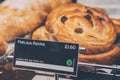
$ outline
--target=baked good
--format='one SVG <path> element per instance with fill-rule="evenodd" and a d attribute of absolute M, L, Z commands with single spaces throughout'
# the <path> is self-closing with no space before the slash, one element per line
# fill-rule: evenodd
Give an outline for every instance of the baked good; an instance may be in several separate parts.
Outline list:
<path fill-rule="evenodd" d="M 115 28 L 115 26 L 111 20 L 107 15 L 106 13 L 100 10 L 93 8 L 88 7 L 80 4 L 68 4 L 70 5 L 65 5 L 57 8 L 51 12 L 47 19 L 46 23 L 47 24 L 43 27 L 38 28 L 34 33 L 33 32 L 32 39 L 43 40 L 50 40 L 64 42 L 76 43 L 80 44 L 81 47 L 85 47 L 86 48 L 86 52 L 82 53 L 79 54 L 79 61 L 82 62 L 94 63 L 101 64 L 112 64 L 120 55 L 120 46 L 114 44 L 117 34 Z"/>
<path fill-rule="evenodd" d="M 108 14 L 106 10 L 102 8 L 97 7 L 92 9 L 95 9 L 104 14 L 108 15 Z"/>
<path fill-rule="evenodd" d="M 82 62 L 92 63 L 103 64 L 113 64 L 116 60 L 116 59 L 120 57 L 120 46 L 119 46 L 113 45 L 115 46 L 112 46 L 110 50 L 102 53 L 99 53 L 96 55 L 93 54 L 93 56 L 91 52 L 91 55 L 87 55 L 84 53 L 79 53 L 79 61 Z"/>
<path fill-rule="evenodd" d="M 0 56 L 4 54 L 6 49 L 7 49 L 7 45 L 8 46 L 6 41 L 0 36 Z"/>
<path fill-rule="evenodd" d="M 0 36 L 1 36 L 6 40 L 4 41 L 9 41 L 7 42 L 14 40 L 16 36 L 20 36 L 28 33 L 32 31 L 37 28 L 40 23 L 42 23 L 42 19 L 39 18 L 40 16 L 40 14 L 38 18 L 38 15 L 38 14 L 31 10 L 26 10 L 22 11 L 14 9 L 11 9 L 7 7 L 0 6 L 0 12 L 1 10 L 0 15 Z"/>
<path fill-rule="evenodd" d="M 70 0 L 66 0 L 62 1 L 60 0 L 56 1 L 52 0 L 46 0 L 48 1 L 44 0 L 5 0 L 4 2 L 0 4 L 0 35 L 1 39 L 0 41 L 0 45 L 5 45 L 0 47 L 0 55 L 4 53 L 2 52 L 5 52 L 7 48 L 6 43 L 11 41 L 15 39 L 16 37 L 21 36 L 34 31 L 35 29 L 39 27 L 39 25 L 43 25 L 41 24 L 45 22 L 44 21 L 49 13 L 53 8 L 55 8 L 60 5 L 69 3 L 72 1 Z M 51 6 L 48 6 L 49 5 Z"/>
<path fill-rule="evenodd" d="M 89 55 L 85 53 L 79 53 L 78 59 L 79 57 L 79 62 L 93 63 L 102 64 L 111 64 L 115 62 L 118 57 L 120 57 L 120 46 L 118 45 L 113 45 L 109 51 L 106 51 L 102 53 L 97 53 L 97 55 L 96 55 L 93 53 L 90 54 L 92 55 Z M 32 35 L 32 39 L 35 40 L 46 40 L 49 41 L 47 40 L 52 41 L 57 41 L 53 36 L 52 34 L 47 31 L 45 26 L 41 26 L 41 27 L 34 31 Z M 85 71 L 85 68 L 81 68 L 84 69 Z M 89 69 L 87 68 L 86 68 L 87 70 Z M 91 68 L 90 69 L 91 71 Z"/>
<path fill-rule="evenodd" d="M 115 19 L 113 18 L 111 19 L 115 25 L 115 28 L 118 35 L 120 35 L 120 19 Z"/>
<path fill-rule="evenodd" d="M 5 0 L 1 5 L 5 6 L 9 6 L 9 8 L 17 8 L 21 10 L 27 9 L 31 9 L 39 11 L 49 12 L 58 6 L 69 3 L 73 2 L 70 0 L 54 0 L 56 1 L 52 0 Z"/>
<path fill-rule="evenodd" d="M 47 31 L 45 26 L 41 26 L 41 27 L 34 31 L 32 35 L 32 39 L 35 40 L 50 40 L 51 34 Z"/>
<path fill-rule="evenodd" d="M 60 5 L 72 3 L 72 0 L 47 0 L 45 6 L 46 7 L 48 8 L 44 9 L 48 12 L 50 12 L 57 7 L 62 6 Z"/>
<path fill-rule="evenodd" d="M 38 14 L 35 12 L 31 10 L 26 10 L 22 11 L 15 9 L 11 9 L 7 7 L 1 6 L 0 7 L 0 38 L 1 36 L 0 43 L 2 45 L 3 43 L 3 46 L 1 46 L 0 47 L 0 55 L 1 55 L 6 52 L 7 46 L 6 47 L 7 43 L 8 42 L 9 42 L 13 40 L 18 36 L 21 36 L 30 32 L 37 28 L 40 23 L 42 23 L 42 20 L 39 18 L 40 16 L 39 14 L 39 17 L 38 16 Z"/>
<path fill-rule="evenodd" d="M 106 14 L 102 13 L 99 11 L 95 9 L 85 6 L 84 6 L 80 4 L 68 4 L 70 5 L 65 5 L 58 8 L 52 11 L 48 17 L 46 23 L 46 27 L 47 31 L 48 31 L 53 34 L 53 35 L 57 41 L 68 42 L 72 42 L 80 44 L 81 47 L 85 47 L 86 49 L 86 53 L 91 54 L 91 53 L 94 54 L 100 53 L 106 51 L 108 51 L 113 44 L 116 38 L 116 34 L 113 23 L 112 22 L 108 17 Z"/>
<path fill-rule="evenodd" d="M 115 29 L 118 35 L 120 35 L 120 19 L 111 18 L 111 19 L 115 26 Z M 107 11 L 105 9 L 101 8 L 93 8 L 101 12 L 102 13 L 106 14 L 107 15 L 108 15 Z"/>

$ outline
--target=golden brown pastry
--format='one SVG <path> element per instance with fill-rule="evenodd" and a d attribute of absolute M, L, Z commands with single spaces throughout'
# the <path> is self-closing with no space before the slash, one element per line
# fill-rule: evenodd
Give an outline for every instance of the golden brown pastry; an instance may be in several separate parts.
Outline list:
<path fill-rule="evenodd" d="M 101 53 L 96 54 L 98 55 L 92 54 L 94 55 L 90 54 L 92 55 L 87 55 L 84 53 L 79 53 L 79 61 L 82 62 L 92 63 L 103 64 L 113 64 L 116 60 L 119 56 L 120 58 L 120 46 L 118 46 L 114 45 L 111 49 L 111 50 Z"/>
<path fill-rule="evenodd" d="M 72 0 L 48 0 L 45 2 L 48 2 L 44 5 L 48 8 L 44 9 L 48 12 L 49 12 L 55 8 L 60 6 L 64 4 L 67 4 L 72 2 Z"/>
<path fill-rule="evenodd" d="M 20 36 L 28 33 L 32 31 L 37 28 L 40 23 L 42 23 L 42 19 L 41 20 L 40 17 L 42 18 L 42 15 L 41 17 L 40 14 L 39 15 L 35 12 L 31 10 L 26 10 L 22 11 L 15 9 L 11 9 L 7 7 L 1 6 L 0 7 L 0 36 L 2 39 L 0 40 L 0 44 L 5 44 L 2 46 L 0 46 L 1 50 L 0 48 L 0 55 L 4 53 L 2 52 L 5 52 L 7 48 L 6 44 L 4 43 L 6 43 L 13 40 L 18 36 Z"/>
<path fill-rule="evenodd" d="M 6 48 L 6 43 L 11 41 L 15 39 L 16 37 L 27 34 L 28 33 L 33 32 L 37 27 L 38 29 L 38 25 L 42 25 L 42 24 L 50 11 L 54 8 L 63 4 L 66 4 L 71 2 L 71 0 L 66 0 L 62 1 L 60 0 L 56 1 L 52 0 L 46 0 L 48 1 L 44 0 L 5 0 L 4 2 L 0 4 L 0 35 L 1 39 L 0 41 L 0 45 L 4 45 L 2 46 L 0 46 L 0 55 L 4 53 L 2 52 L 5 52 L 7 47 Z M 45 5 L 49 5 L 50 9 Z"/>
<path fill-rule="evenodd" d="M 7 43 L 0 35 L 0 56 L 4 54 L 6 49 L 7 49 Z"/>
<path fill-rule="evenodd" d="M 104 14 L 108 15 L 107 11 L 105 9 L 97 7 L 98 8 L 93 8 Z"/>
<path fill-rule="evenodd" d="M 86 48 L 86 52 L 84 53 L 80 53 L 79 56 L 79 61 L 82 62 L 94 63 L 101 64 L 112 64 L 120 55 L 120 46 L 114 44 L 117 34 L 115 29 L 115 25 L 113 24 L 111 20 L 107 15 L 106 13 L 100 11 L 93 8 L 88 7 L 78 4 L 68 4 L 70 5 L 65 5 L 57 8 L 51 12 L 47 19 L 46 24 L 45 26 L 38 29 L 33 33 L 32 38 L 32 39 L 45 40 L 50 40 L 64 42 L 78 43 L 81 47 L 85 47 Z"/>
<path fill-rule="evenodd" d="M 116 38 L 116 34 L 113 23 L 112 22 L 108 17 L 106 14 L 102 13 L 99 11 L 95 9 L 78 4 L 70 4 L 59 7 L 51 12 L 47 19 L 46 25 L 46 29 L 51 33 L 52 33 L 55 38 L 57 41 L 68 42 L 72 42 L 80 44 L 81 47 L 85 47 L 87 51 L 88 54 L 95 54 L 100 53 L 106 51 L 108 51 L 113 44 Z"/>
<path fill-rule="evenodd" d="M 1 5 L 5 6 L 9 6 L 9 8 L 19 8 L 21 10 L 27 9 L 31 9 L 39 11 L 41 10 L 46 12 L 50 12 L 50 11 L 58 6 L 69 3 L 73 2 L 70 0 L 5 0 Z"/>
<path fill-rule="evenodd" d="M 116 59 L 120 57 L 120 46 L 118 45 L 113 45 L 109 51 L 106 51 L 102 53 L 93 54 L 95 53 L 90 53 L 90 55 L 89 55 L 85 53 L 79 53 L 78 60 L 79 58 L 79 62 L 93 63 L 100 64 L 108 64 L 106 65 L 111 64 L 113 64 L 116 60 Z M 53 39 L 53 35 L 47 31 L 45 26 L 43 26 L 34 31 L 34 33 L 32 35 L 32 39 L 35 40 L 46 40 L 53 41 L 57 41 L 54 37 Z M 80 68 L 82 69 L 86 70 L 84 69 L 88 70 L 88 68 Z M 91 71 L 91 66 L 90 69 Z"/>
<path fill-rule="evenodd" d="M 120 19 L 111 18 L 112 22 L 115 24 L 115 28 L 118 35 L 120 35 Z M 105 9 L 101 8 L 92 8 L 95 9 L 101 12 L 102 13 L 106 14 L 107 15 L 108 15 L 107 11 Z"/>
<path fill-rule="evenodd" d="M 32 31 L 37 28 L 40 23 L 42 23 L 42 19 L 41 20 L 40 17 L 42 18 L 42 15 L 41 17 L 39 14 L 39 18 L 38 15 L 38 14 L 31 10 L 25 10 L 23 11 L 11 9 L 7 7 L 4 7 L 0 6 L 0 36 L 2 36 L 5 40 L 6 41 L 10 41 L 14 39 L 15 39 L 16 36 L 20 36 L 28 33 Z"/>
<path fill-rule="evenodd" d="M 111 19 L 115 25 L 116 32 L 117 32 L 119 36 L 120 34 L 120 19 L 112 19 L 114 18 Z"/>
<path fill-rule="evenodd" d="M 46 30 L 45 26 L 43 26 L 34 31 L 32 35 L 32 39 L 37 40 L 50 40 L 50 38 L 51 34 Z"/>

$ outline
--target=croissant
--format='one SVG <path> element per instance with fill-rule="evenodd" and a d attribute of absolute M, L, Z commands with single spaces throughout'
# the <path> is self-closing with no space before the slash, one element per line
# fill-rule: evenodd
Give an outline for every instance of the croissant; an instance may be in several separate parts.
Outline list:
<path fill-rule="evenodd" d="M 120 46 L 114 44 L 117 35 L 115 27 L 115 25 L 107 15 L 106 13 L 102 12 L 99 10 L 79 4 L 68 4 L 63 6 L 62 6 L 55 9 L 48 15 L 47 20 L 45 26 L 43 26 L 34 31 L 32 35 L 32 39 L 43 40 L 50 40 L 54 41 L 67 42 L 76 43 L 80 45 L 81 47 L 85 47 L 86 48 L 86 52 L 84 53 L 80 53 L 79 56 L 79 61 L 82 62 L 94 63 L 103 64 L 112 64 L 120 54 Z"/>
<path fill-rule="evenodd" d="M 4 45 L 2 46 L 0 46 L 3 50 L 1 52 L 1 49 L 0 50 L 0 54 L 2 54 L 6 51 L 7 47 L 5 46 L 8 44 L 3 44 L 4 43 L 5 43 L 9 42 L 13 40 L 18 36 L 20 36 L 28 33 L 32 31 L 38 27 L 38 26 L 42 21 L 34 11 L 28 10 L 21 11 L 12 9 L 10 9 L 7 7 L 0 6 L 0 35 L 1 39 L 0 40 L 0 44 L 2 44 Z"/>
<path fill-rule="evenodd" d="M 38 13 L 37 15 L 34 11 L 28 10 L 21 11 L 8 8 L 9 7 L 4 7 L 0 6 L 0 12 L 1 10 L 0 15 L 0 36 L 1 36 L 6 40 L 4 41 L 8 41 L 8 42 L 13 40 L 13 38 L 14 40 L 16 36 L 20 36 L 21 35 L 26 34 L 32 31 L 36 28 L 38 27 L 38 25 L 43 21 L 38 17 Z"/>
<path fill-rule="evenodd" d="M 39 25 L 43 25 L 41 24 L 45 22 L 44 21 L 51 10 L 55 8 L 60 5 L 69 3 L 72 1 L 70 0 L 65 0 L 63 1 L 59 0 L 55 1 L 51 0 L 5 0 L 4 2 L 0 4 L 0 46 L 1 44 L 0 49 L 0 55 L 1 55 L 6 51 L 7 47 L 7 42 L 13 41 L 16 37 L 21 36 L 34 31 L 35 29 L 39 27 Z"/>

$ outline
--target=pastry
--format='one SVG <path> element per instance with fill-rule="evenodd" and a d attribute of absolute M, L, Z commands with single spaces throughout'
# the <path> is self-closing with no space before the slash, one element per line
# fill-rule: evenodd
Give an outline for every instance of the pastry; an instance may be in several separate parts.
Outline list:
<path fill-rule="evenodd" d="M 5 52 L 6 48 L 7 50 L 7 46 L 8 46 L 6 41 L 0 36 L 0 56 L 2 56 Z"/>
<path fill-rule="evenodd" d="M 95 9 L 104 14 L 108 15 L 107 11 L 105 9 L 97 7 L 98 8 L 92 8 Z"/>
<path fill-rule="evenodd" d="M 69 3 L 73 2 L 70 0 L 54 0 L 56 1 L 52 0 L 5 0 L 1 5 L 5 6 L 9 6 L 9 8 L 17 8 L 21 10 L 27 9 L 31 9 L 39 11 L 51 12 L 50 11 L 58 6 Z"/>
<path fill-rule="evenodd" d="M 0 6 L 0 12 L 1 10 L 0 15 L 0 36 L 2 36 L 5 40 L 6 41 L 8 42 L 14 40 L 16 36 L 20 36 L 28 33 L 32 31 L 37 28 L 40 23 L 42 23 L 42 20 L 39 18 L 40 16 L 41 18 L 40 14 L 39 17 L 37 16 L 39 15 L 35 13 L 34 11 L 30 10 L 25 10 L 23 11 L 11 9 L 7 7 Z"/>
<path fill-rule="evenodd" d="M 114 45 L 111 49 L 111 50 L 101 53 L 96 54 L 98 55 L 94 55 L 90 54 L 92 55 L 87 55 L 84 53 L 79 53 L 79 61 L 82 62 L 92 63 L 101 64 L 108 64 L 106 65 L 110 64 L 113 64 L 116 60 L 119 56 L 120 58 L 120 46 L 118 46 Z"/>
<path fill-rule="evenodd" d="M 112 19 L 114 18 L 111 19 L 115 25 L 116 32 L 117 32 L 119 36 L 120 34 L 120 19 Z"/>
<path fill-rule="evenodd" d="M 106 13 L 100 10 L 93 8 L 88 7 L 80 4 L 68 4 L 70 5 L 65 5 L 57 8 L 50 13 L 47 19 L 45 26 L 39 28 L 33 32 L 32 39 L 43 40 L 48 40 L 64 42 L 76 43 L 80 45 L 81 47 L 85 47 L 86 48 L 86 52 L 82 53 L 79 53 L 79 61 L 82 62 L 94 63 L 101 64 L 112 64 L 120 55 L 120 46 L 114 44 L 117 34 L 116 32 L 114 23 L 111 20 L 107 15 Z"/>
<path fill-rule="evenodd" d="M 115 25 L 115 29 L 119 36 L 120 32 L 120 19 L 111 18 L 112 21 Z M 101 8 L 93 8 L 101 12 L 102 13 L 106 14 L 107 15 L 108 15 L 107 11 L 105 9 Z"/>
<path fill-rule="evenodd" d="M 44 5 L 48 8 L 44 9 L 49 12 L 55 8 L 60 6 L 61 4 L 64 5 L 62 4 L 67 4 L 72 2 L 72 0 L 47 0 L 47 3 Z"/>
<path fill-rule="evenodd" d="M 116 37 L 116 34 L 113 23 L 112 22 L 108 17 L 106 14 L 102 13 L 99 11 L 95 9 L 85 6 L 84 6 L 80 4 L 68 4 L 70 5 L 65 5 L 58 8 L 52 11 L 48 17 L 46 23 L 46 27 L 47 31 L 48 31 L 53 34 L 53 35 L 57 41 L 68 42 L 72 42 L 80 44 L 81 47 L 85 47 L 86 49 L 86 53 L 90 54 L 90 53 L 94 54 L 101 53 L 105 51 L 108 51 L 115 41 Z"/>
<path fill-rule="evenodd" d="M 51 36 L 49 32 L 47 31 L 45 26 L 41 26 L 41 27 L 34 31 L 32 35 L 32 39 L 35 40 L 50 40 L 50 36 Z"/>
<path fill-rule="evenodd" d="M 45 22 L 44 21 L 51 10 L 63 4 L 66 4 L 71 2 L 71 0 L 66 0 L 62 1 L 60 0 L 56 1 L 52 0 L 46 0 L 48 1 L 44 0 L 5 0 L 4 2 L 0 4 L 0 35 L 1 39 L 0 41 L 0 45 L 5 45 L 0 47 L 0 55 L 4 53 L 2 52 L 5 52 L 7 48 L 7 42 L 13 41 L 16 37 L 21 36 L 34 31 L 35 29 L 39 27 L 39 25 L 43 25 L 41 24 Z M 50 5 L 51 6 L 46 6 L 46 5 Z"/>
<path fill-rule="evenodd" d="M 38 16 L 38 14 L 31 10 L 27 10 L 21 11 L 15 9 L 11 9 L 7 7 L 1 6 L 0 7 L 0 37 L 2 37 L 1 41 L 0 39 L 0 44 L 2 44 L 9 42 L 13 40 L 18 36 L 21 36 L 26 34 L 32 31 L 37 28 L 40 23 L 42 23 L 42 20 L 39 18 L 40 16 L 39 14 L 39 17 Z M 2 53 L 5 52 L 7 48 L 6 45 L 6 43 L 5 45 L 0 47 L 1 48 L 4 50 L 2 52 L 0 48 L 0 54 L 4 54 Z"/>

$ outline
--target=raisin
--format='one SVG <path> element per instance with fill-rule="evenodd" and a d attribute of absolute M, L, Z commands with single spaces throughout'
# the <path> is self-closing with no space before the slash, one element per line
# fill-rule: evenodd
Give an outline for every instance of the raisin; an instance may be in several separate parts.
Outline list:
<path fill-rule="evenodd" d="M 87 10 L 86 12 L 90 14 L 94 14 L 90 11 L 92 10 Z"/>
<path fill-rule="evenodd" d="M 75 9 L 75 11 L 81 11 L 79 9 Z"/>
<path fill-rule="evenodd" d="M 68 18 L 66 16 L 62 16 L 64 17 L 61 17 L 61 21 L 63 24 L 66 20 L 67 21 Z"/>
<path fill-rule="evenodd" d="M 93 27 L 93 23 L 90 15 L 85 15 L 84 17 L 90 22 Z"/>
<path fill-rule="evenodd" d="M 99 18 L 101 17 L 98 18 L 100 22 L 105 21 L 105 19 L 103 18 Z"/>
<path fill-rule="evenodd" d="M 90 15 L 86 15 L 84 16 L 89 22 L 91 20 L 91 16 Z"/>
<path fill-rule="evenodd" d="M 83 33 L 83 29 L 81 28 L 76 28 L 74 31 L 77 33 Z"/>

